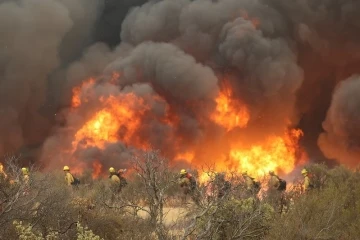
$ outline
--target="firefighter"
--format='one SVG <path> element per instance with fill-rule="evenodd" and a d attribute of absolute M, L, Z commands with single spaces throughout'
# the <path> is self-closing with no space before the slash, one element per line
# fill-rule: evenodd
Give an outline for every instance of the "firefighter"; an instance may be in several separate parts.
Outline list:
<path fill-rule="evenodd" d="M 63 170 L 65 174 L 65 181 L 68 186 L 76 186 L 80 183 L 79 179 L 75 178 L 70 172 L 70 168 L 68 166 L 64 166 Z"/>
<path fill-rule="evenodd" d="M 65 181 L 68 186 L 71 186 L 74 181 L 74 178 L 70 172 L 70 168 L 68 166 L 64 166 L 63 170 L 65 174 Z"/>
<path fill-rule="evenodd" d="M 126 169 L 120 169 L 117 173 L 115 169 L 116 168 L 110 167 L 109 170 L 110 175 L 109 176 L 110 179 L 112 184 L 111 187 L 115 194 L 121 192 L 122 188 L 123 187 L 127 184 L 126 180 L 123 176 L 123 172 L 124 174 L 126 171 Z"/>
<path fill-rule="evenodd" d="M 312 186 L 311 181 L 309 177 L 308 172 L 306 169 L 302 169 L 301 174 L 302 174 L 304 178 L 303 187 L 304 192 L 306 192 L 310 190 L 312 187 L 313 189 L 313 184 Z"/>
<path fill-rule="evenodd" d="M 276 175 L 274 171 L 269 171 L 270 178 L 269 185 L 269 189 L 272 189 L 280 191 L 285 191 L 286 189 L 286 182 L 285 180 L 280 178 Z"/>
<path fill-rule="evenodd" d="M 186 200 L 187 195 L 190 195 L 192 199 L 193 199 L 195 203 L 198 203 L 198 199 L 196 191 L 196 181 L 194 177 L 184 169 L 183 169 L 180 171 L 179 184 L 182 190 L 183 195 L 182 197 L 182 201 L 183 203 L 187 201 Z"/>
<path fill-rule="evenodd" d="M 24 183 L 23 195 L 27 196 L 28 194 L 29 196 L 30 187 L 29 189 L 30 185 L 29 187 L 30 180 L 29 173 L 29 169 L 25 167 L 23 167 L 22 169 L 21 167 L 22 175 L 23 175 L 22 177 L 23 185 Z"/>
<path fill-rule="evenodd" d="M 282 213 L 284 209 L 285 203 L 286 205 L 284 192 L 286 189 L 286 181 L 280 178 L 276 175 L 274 171 L 269 171 L 270 179 L 268 183 L 268 194 L 269 202 L 272 203 L 274 208 L 278 209 L 279 213 Z"/>
<path fill-rule="evenodd" d="M 120 179 L 116 173 L 116 170 L 112 167 L 110 167 L 109 170 L 110 175 L 109 177 L 112 183 L 120 185 Z"/>
<path fill-rule="evenodd" d="M 254 180 L 256 179 L 248 175 L 247 171 L 244 171 L 242 174 L 243 177 L 245 181 L 245 185 L 247 192 L 248 193 L 252 195 L 258 193 L 260 189 L 260 183 Z"/>
<path fill-rule="evenodd" d="M 29 175 L 29 169 L 25 167 L 24 166 L 21 170 L 23 175 L 23 180 L 24 184 L 28 185 L 29 183 L 30 178 Z"/>
<path fill-rule="evenodd" d="M 275 171 L 269 171 L 270 178 L 268 186 L 269 186 L 269 189 L 274 189 L 272 190 L 276 189 L 277 191 L 278 187 L 279 189 L 280 183 L 278 176 L 273 172 Z"/>

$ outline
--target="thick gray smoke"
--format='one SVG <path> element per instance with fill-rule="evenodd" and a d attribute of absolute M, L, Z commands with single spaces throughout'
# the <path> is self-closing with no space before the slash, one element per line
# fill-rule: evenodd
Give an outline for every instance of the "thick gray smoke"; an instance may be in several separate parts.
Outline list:
<path fill-rule="evenodd" d="M 0 154 L 4 154 L 4 150 L 15 150 L 19 147 L 30 142 L 33 139 L 41 138 L 46 132 L 48 122 L 38 112 L 39 107 L 44 103 L 46 92 L 46 85 L 47 77 L 59 64 L 59 58 L 58 49 L 62 40 L 73 25 L 69 10 L 65 5 L 57 1 L 29 0 L 22 1 L 7 1 L 0 4 L 0 30 L 1 34 L 0 45 L 0 70 L 1 74 L 0 81 Z M 23 139 L 24 135 L 28 135 L 29 139 Z"/>
<path fill-rule="evenodd" d="M 139 45 L 126 57 L 115 60 L 106 70 L 106 72 L 122 72 L 120 85 L 132 84 L 138 82 L 150 82 L 157 92 L 163 93 L 163 97 L 185 104 L 186 101 L 191 101 L 203 99 L 208 100 L 214 99 L 218 94 L 217 79 L 212 70 L 208 67 L 196 62 L 192 56 L 186 54 L 176 46 L 165 43 L 158 43 L 146 42 Z"/>
<path fill-rule="evenodd" d="M 57 91 L 62 82 L 49 81 L 49 76 L 59 67 L 80 53 L 81 49 L 88 40 L 97 17 L 102 0 L 83 0 L 79 1 L 63 0 L 21 0 L 17 1 L 0 1 L 0 31 L 1 35 L 0 44 L 0 155 L 17 151 L 21 146 L 40 145 L 48 135 L 52 125 L 51 121 L 42 110 L 46 108 L 49 95 L 55 95 L 52 91 Z"/>
<path fill-rule="evenodd" d="M 257 128 L 265 122 L 269 125 L 280 127 L 277 131 L 283 131 L 284 122 L 295 118 L 294 106 L 295 102 L 295 93 L 303 81 L 302 71 L 296 62 L 296 52 L 284 34 L 288 31 L 280 15 L 276 11 L 260 1 L 246 1 L 225 0 L 216 2 L 208 1 L 187 1 L 169 1 L 151 2 L 133 10 L 125 20 L 123 24 L 123 30 L 121 34 L 123 41 L 135 45 L 145 41 L 166 41 L 178 46 L 199 61 L 209 65 L 219 74 L 225 71 L 229 72 L 228 79 L 235 90 L 234 97 L 245 102 L 250 110 L 252 121 L 256 121 Z M 271 18 L 274 22 L 269 22 L 267 18 Z M 258 27 L 253 21 L 258 21 Z M 221 76 L 219 82 L 224 80 Z"/>
<path fill-rule="evenodd" d="M 204 156 L 204 147 L 228 149 L 229 136 L 241 136 L 250 142 L 264 139 L 269 136 L 282 134 L 287 127 L 301 126 L 306 122 L 320 124 L 326 116 L 315 111 L 326 112 L 330 99 L 328 91 L 323 90 L 326 84 L 332 90 L 336 83 L 359 71 L 360 54 L 359 35 L 359 3 L 348 0 L 339 1 L 323 0 L 314 1 L 260 0 L 170 0 L 152 1 L 138 0 L 131 3 L 127 0 L 120 1 L 84 0 L 80 1 L 40 0 L 1 1 L 0 6 L 0 73 L 0 154 L 34 143 L 43 143 L 42 160 L 50 166 L 66 163 L 75 158 L 80 159 L 85 166 L 100 160 L 106 168 L 119 159 L 123 164 L 139 146 L 146 146 L 160 149 L 172 158 L 179 152 L 187 152 L 188 148 L 195 149 L 195 157 Z M 133 105 L 141 122 L 137 131 L 130 134 L 126 124 L 118 131 L 119 141 L 106 144 L 102 147 L 85 147 L 88 139 L 84 139 L 72 150 L 75 132 L 104 105 L 101 100 L 113 95 L 118 101 L 123 101 L 130 92 L 145 104 Z M 344 161 L 346 148 L 332 139 L 339 135 L 344 138 L 344 133 L 352 131 L 340 124 L 334 114 L 339 114 L 345 119 L 354 117 L 345 112 L 339 113 L 336 106 L 357 100 L 346 94 L 339 98 L 335 96 L 324 125 L 325 133 L 318 140 L 327 157 Z M 244 104 L 248 109 L 250 118 L 246 129 L 235 128 L 230 133 L 210 119 L 216 105 L 215 98 L 225 86 L 232 88 L 230 98 L 237 104 Z M 78 90 L 82 105 L 74 110 L 69 108 L 74 87 L 92 77 L 96 83 L 92 85 L 85 85 Z M 53 110 L 58 108 L 55 119 L 47 118 L 40 112 L 50 97 Z M 359 139 L 350 134 L 346 139 L 354 149 Z M 317 139 L 321 128 L 304 133 Z M 49 163 L 49 158 L 67 148 L 67 155 L 58 156 Z M 122 20 L 130 4 L 143 4 L 128 11 L 126 18 Z M 332 152 L 328 146 L 341 150 Z"/>
<path fill-rule="evenodd" d="M 334 93 L 332 101 L 323 125 L 325 132 L 320 135 L 319 140 L 319 146 L 328 158 L 338 159 L 342 163 L 355 167 L 360 163 L 360 124 L 359 126 L 360 118 L 360 76 L 356 75 L 347 79 L 339 84 Z"/>
<path fill-rule="evenodd" d="M 359 49 L 360 47 L 358 43 L 360 26 L 360 17 L 359 13 L 360 5 L 360 1 L 344 0 L 337 0 L 339 1 L 327 0 L 310 1 L 304 0 L 297 1 L 277 0 L 270 0 L 275 6 L 284 13 L 293 24 L 298 40 L 305 43 L 309 44 L 313 50 L 317 52 L 327 63 L 340 66 L 344 66 L 355 59 L 360 59 Z"/>

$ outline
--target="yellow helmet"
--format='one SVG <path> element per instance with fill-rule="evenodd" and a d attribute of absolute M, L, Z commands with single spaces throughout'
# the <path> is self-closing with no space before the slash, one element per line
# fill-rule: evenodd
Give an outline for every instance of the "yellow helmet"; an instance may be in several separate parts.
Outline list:
<path fill-rule="evenodd" d="M 23 174 L 28 174 L 28 168 L 24 167 L 21 169 L 21 170 Z"/>
<path fill-rule="evenodd" d="M 307 174 L 309 172 L 305 169 L 302 169 L 301 174 Z"/>
<path fill-rule="evenodd" d="M 71 169 L 67 166 L 64 166 L 63 171 L 69 171 Z"/>
<path fill-rule="evenodd" d="M 184 169 L 181 169 L 180 174 L 183 175 L 187 173 L 188 172 Z"/>
<path fill-rule="evenodd" d="M 115 169 L 112 167 L 110 167 L 109 170 L 110 173 L 115 173 Z"/>

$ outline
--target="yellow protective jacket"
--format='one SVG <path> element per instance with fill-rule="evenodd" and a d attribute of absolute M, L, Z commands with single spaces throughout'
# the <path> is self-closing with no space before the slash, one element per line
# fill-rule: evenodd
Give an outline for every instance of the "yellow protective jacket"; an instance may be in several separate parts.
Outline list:
<path fill-rule="evenodd" d="M 29 184 L 29 180 L 30 180 L 29 174 L 24 174 L 23 177 L 23 181 L 25 184 Z"/>
<path fill-rule="evenodd" d="M 69 186 L 74 182 L 74 178 L 72 174 L 70 172 L 66 172 L 65 175 L 65 180 L 68 186 Z"/>
<path fill-rule="evenodd" d="M 307 176 L 304 176 L 304 181 L 303 185 L 304 191 L 305 191 L 309 190 L 310 186 L 310 180 L 309 176 L 305 175 Z"/>
<path fill-rule="evenodd" d="M 244 176 L 246 186 L 247 190 L 252 190 L 254 187 L 254 183 L 253 178 L 252 178 L 249 176 Z"/>
<path fill-rule="evenodd" d="M 279 179 L 276 175 L 272 175 L 270 178 L 269 184 L 269 188 L 274 189 L 278 189 L 280 185 L 280 183 Z"/>
<path fill-rule="evenodd" d="M 185 177 L 181 177 L 179 180 L 179 183 L 180 187 L 190 187 L 190 181 L 189 179 Z"/>
<path fill-rule="evenodd" d="M 115 184 L 120 185 L 121 180 L 120 179 L 116 174 L 112 174 L 110 178 L 111 182 Z"/>

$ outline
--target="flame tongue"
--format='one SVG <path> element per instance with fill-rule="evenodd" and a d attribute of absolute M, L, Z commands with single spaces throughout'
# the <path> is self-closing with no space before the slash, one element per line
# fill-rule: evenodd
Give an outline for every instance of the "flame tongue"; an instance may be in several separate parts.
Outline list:
<path fill-rule="evenodd" d="M 140 119 L 138 115 L 143 113 L 148 107 L 144 105 L 143 100 L 137 97 L 132 92 L 118 97 L 111 96 L 106 99 L 103 98 L 99 100 L 104 108 L 95 113 L 93 117 L 89 120 L 76 132 L 74 141 L 73 142 L 73 149 L 76 149 L 79 143 L 81 143 L 86 146 L 95 146 L 103 150 L 105 143 L 114 143 L 120 141 L 118 140 L 129 143 L 131 138 L 140 124 Z M 138 106 L 142 107 L 136 111 L 134 109 L 138 109 Z M 119 133 L 120 129 L 123 129 L 122 133 Z"/>
<path fill-rule="evenodd" d="M 246 127 L 247 124 L 250 118 L 248 110 L 245 105 L 242 104 L 238 101 L 232 100 L 232 92 L 229 88 L 225 88 L 222 92 L 220 92 L 218 96 L 215 100 L 217 104 L 216 106 L 216 110 L 212 113 L 211 118 L 214 122 L 223 127 L 228 131 L 229 131 L 236 127 Z"/>
<path fill-rule="evenodd" d="M 231 162 L 235 163 L 238 172 L 245 171 L 255 176 L 260 176 L 266 174 L 271 171 L 281 172 L 285 174 L 290 173 L 294 169 L 296 162 L 296 156 L 298 140 L 303 135 L 302 131 L 293 129 L 285 133 L 283 137 L 276 136 L 272 136 L 267 139 L 263 145 L 254 145 L 248 149 L 243 149 L 237 147 L 231 148 L 230 155 Z"/>

